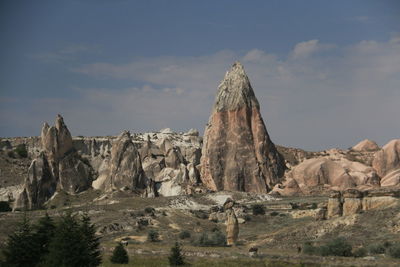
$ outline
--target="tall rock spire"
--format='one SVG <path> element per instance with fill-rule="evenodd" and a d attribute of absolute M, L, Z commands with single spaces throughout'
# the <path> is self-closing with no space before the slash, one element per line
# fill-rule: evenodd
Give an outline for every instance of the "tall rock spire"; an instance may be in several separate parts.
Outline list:
<path fill-rule="evenodd" d="M 201 162 L 201 178 L 204 184 L 211 190 L 226 190 L 265 193 L 270 190 L 280 179 L 284 171 L 284 159 L 277 151 L 275 146 L 270 139 L 259 110 L 259 104 L 243 67 L 239 62 L 235 62 L 232 67 L 227 73 L 219 86 L 214 107 L 205 131 Z"/>

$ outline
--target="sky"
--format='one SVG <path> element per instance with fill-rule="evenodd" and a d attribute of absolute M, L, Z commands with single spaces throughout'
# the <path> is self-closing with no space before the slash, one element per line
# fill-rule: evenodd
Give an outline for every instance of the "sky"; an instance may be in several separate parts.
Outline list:
<path fill-rule="evenodd" d="M 400 1 L 348 0 L 329 1 L 325 0 L 292 1 L 188 0 L 136 0 L 75 0 L 63 1 L 53 0 L 21 1 L 2 0 L 0 6 L 0 137 L 39 136 L 43 121 L 53 123 L 57 114 L 62 114 L 71 134 L 89 136 L 116 135 L 126 129 L 135 132 L 157 131 L 167 127 L 179 132 L 195 128 L 202 133 L 210 115 L 219 83 L 230 66 L 237 60 L 243 64 L 259 101 L 263 118 L 272 140 L 276 144 L 312 150 L 322 150 L 334 147 L 347 148 L 366 138 L 374 140 L 381 146 L 393 139 L 400 138 Z"/>

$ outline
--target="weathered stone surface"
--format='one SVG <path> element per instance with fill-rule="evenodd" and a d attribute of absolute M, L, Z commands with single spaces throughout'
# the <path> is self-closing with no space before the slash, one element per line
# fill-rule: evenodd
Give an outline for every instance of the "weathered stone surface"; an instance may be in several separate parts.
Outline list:
<path fill-rule="evenodd" d="M 29 168 L 27 177 L 24 184 L 24 188 L 21 194 L 18 196 L 13 208 L 14 210 L 29 209 L 39 208 L 53 195 L 56 190 L 57 185 L 57 181 L 52 174 L 50 166 L 46 156 L 43 152 L 38 158 L 33 160 Z"/>
<path fill-rule="evenodd" d="M 74 149 L 71 135 L 62 117 L 59 114 L 56 119 L 55 126 L 49 126 L 46 122 L 43 126 L 41 133 L 41 142 L 42 152 L 32 162 L 28 172 L 28 175 L 25 181 L 23 191 L 18 198 L 13 209 L 32 209 L 41 207 L 55 192 L 58 188 L 69 193 L 78 193 L 90 187 L 92 176 L 92 168 L 84 162 Z"/>
<path fill-rule="evenodd" d="M 362 199 L 360 198 L 346 198 L 344 199 L 343 208 L 343 216 L 346 216 L 358 213 L 362 210 Z"/>
<path fill-rule="evenodd" d="M 93 187 L 107 191 L 118 190 L 126 190 L 143 189 L 146 187 L 147 183 L 142 167 L 139 153 L 135 145 L 129 132 L 125 130 L 114 142 L 112 146 L 111 155 L 108 166 L 101 175 L 98 176 L 99 181 L 93 183 Z"/>
<path fill-rule="evenodd" d="M 342 216 L 343 210 L 343 205 L 340 192 L 335 192 L 330 195 L 330 196 L 327 207 L 327 216 L 328 220 L 329 218 Z"/>
<path fill-rule="evenodd" d="M 363 210 L 367 210 L 382 209 L 393 207 L 399 205 L 400 202 L 398 198 L 391 196 L 378 196 L 374 197 L 364 197 L 362 200 L 362 206 Z"/>
<path fill-rule="evenodd" d="M 204 184 L 211 190 L 226 190 L 264 193 L 271 190 L 283 174 L 285 167 L 283 157 L 278 153 L 267 132 L 259 110 L 259 105 L 247 76 L 241 64 L 236 61 L 219 86 L 214 108 L 205 131 L 201 162 L 201 178 Z"/>
<path fill-rule="evenodd" d="M 398 169 L 396 169 L 389 172 L 381 179 L 381 186 L 384 187 L 399 186 L 400 184 L 400 168 Z"/>
<path fill-rule="evenodd" d="M 239 233 L 239 224 L 234 210 L 233 207 L 235 203 L 232 199 L 228 198 L 224 204 L 224 208 L 226 215 L 226 227 L 227 245 L 229 246 L 236 245 Z"/>
<path fill-rule="evenodd" d="M 315 158 L 306 160 L 291 170 L 287 175 L 287 177 L 294 179 L 297 183 L 303 194 L 308 194 L 313 187 L 323 186 L 326 185 L 340 189 L 345 189 L 356 186 L 356 184 L 354 180 L 342 166 L 334 161 L 327 158 Z"/>
<path fill-rule="evenodd" d="M 400 168 L 400 139 L 396 139 L 389 142 L 389 143 L 382 147 L 381 151 L 376 152 L 372 163 L 373 168 L 376 169 L 377 172 L 380 177 L 383 177 L 392 170 L 399 168 Z"/>
<path fill-rule="evenodd" d="M 380 149 L 376 142 L 368 139 L 364 139 L 366 140 L 361 141 L 357 144 L 351 148 L 352 150 L 357 151 L 375 151 Z"/>
<path fill-rule="evenodd" d="M 72 194 L 78 193 L 88 189 L 91 185 L 92 179 L 92 174 L 91 167 L 86 164 L 82 161 L 74 154 L 69 154 L 59 161 L 59 181 L 60 189 Z"/>

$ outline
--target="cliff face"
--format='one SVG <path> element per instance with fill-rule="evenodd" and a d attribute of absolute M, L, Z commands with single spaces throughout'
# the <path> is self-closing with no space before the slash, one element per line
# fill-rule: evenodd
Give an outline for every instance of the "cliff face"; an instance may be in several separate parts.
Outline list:
<path fill-rule="evenodd" d="M 211 190 L 228 190 L 264 193 L 268 191 L 280 180 L 285 168 L 283 157 L 278 153 L 276 148 L 270 139 L 259 110 L 259 105 L 244 69 L 240 63 L 236 62 L 228 72 L 219 86 L 214 108 L 205 131 L 201 162 L 201 178 L 204 184 Z"/>

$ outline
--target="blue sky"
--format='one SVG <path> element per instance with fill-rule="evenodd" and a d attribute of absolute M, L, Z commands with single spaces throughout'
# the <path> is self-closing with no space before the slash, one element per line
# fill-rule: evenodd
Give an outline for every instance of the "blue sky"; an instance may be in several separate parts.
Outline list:
<path fill-rule="evenodd" d="M 236 59 L 244 64 L 260 103 L 263 117 L 273 141 L 278 144 L 316 150 L 338 147 L 346 148 L 365 138 L 373 139 L 382 145 L 400 135 L 398 103 L 400 99 L 400 1 L 200 1 L 130 1 L 126 0 L 16 1 L 0 1 L 0 32 L 2 36 L 0 44 L 0 136 L 25 136 L 38 135 L 43 121 L 53 121 L 57 112 L 62 114 L 73 135 L 114 135 L 125 129 L 140 132 L 156 130 L 168 127 L 180 132 L 196 127 L 202 132 L 209 117 L 217 87 L 225 72 Z"/>

